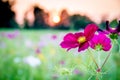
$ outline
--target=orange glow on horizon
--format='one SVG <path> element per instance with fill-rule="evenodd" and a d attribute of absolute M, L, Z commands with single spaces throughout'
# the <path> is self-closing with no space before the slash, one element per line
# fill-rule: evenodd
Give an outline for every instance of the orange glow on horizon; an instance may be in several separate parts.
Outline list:
<path fill-rule="evenodd" d="M 52 19 L 54 23 L 59 23 L 60 21 L 60 17 L 55 15 L 54 17 L 53 15 L 53 19 Z"/>

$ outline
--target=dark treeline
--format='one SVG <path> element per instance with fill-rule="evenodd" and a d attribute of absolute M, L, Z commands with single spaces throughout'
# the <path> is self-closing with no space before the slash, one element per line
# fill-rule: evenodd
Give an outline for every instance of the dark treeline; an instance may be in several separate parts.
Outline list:
<path fill-rule="evenodd" d="M 14 12 L 11 11 L 9 3 L 7 2 L 5 3 L 1 1 L 3 0 L 0 0 L 0 28 L 12 28 L 11 23 L 10 25 L 10 21 L 14 16 Z"/>
<path fill-rule="evenodd" d="M 32 26 L 31 27 L 25 19 L 25 22 L 24 29 L 51 29 L 49 28 L 55 29 L 59 29 L 66 30 L 73 29 L 75 30 L 84 29 L 86 25 L 90 23 L 95 23 L 93 22 L 89 19 L 89 18 L 85 16 L 81 16 L 80 14 L 69 15 L 69 13 L 65 9 L 61 11 L 60 16 L 60 22 L 54 24 L 54 26 L 49 25 L 49 17 L 50 17 L 49 13 L 47 13 L 43 10 L 45 9 L 41 9 L 36 6 L 34 8 L 34 12 L 35 20 Z M 8 2 L 4 3 L 0 0 L 0 28 L 20 28 L 19 26 L 14 19 L 15 15 L 14 12 L 11 11 L 10 7 L 11 7 Z M 100 28 L 104 28 L 105 24 L 105 21 L 104 21 L 100 24 L 98 25 L 103 26 Z M 113 23 L 117 22 L 117 20 L 114 20 Z"/>

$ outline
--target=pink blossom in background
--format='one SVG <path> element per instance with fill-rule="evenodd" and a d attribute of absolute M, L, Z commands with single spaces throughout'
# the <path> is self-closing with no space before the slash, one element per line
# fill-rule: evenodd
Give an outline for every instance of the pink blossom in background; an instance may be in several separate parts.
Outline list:
<path fill-rule="evenodd" d="M 77 75 L 81 75 L 82 77 L 83 74 L 80 70 L 76 68 L 76 69 L 73 70 L 73 73 Z"/>
<path fill-rule="evenodd" d="M 7 37 L 7 38 L 12 39 L 16 38 L 19 34 L 19 31 L 17 29 L 16 31 L 3 34 Z"/>
<path fill-rule="evenodd" d="M 52 44 L 53 45 L 60 45 L 58 44 L 59 42 L 59 36 L 58 36 L 55 34 L 47 33 L 49 34 L 45 34 L 41 36 L 40 35 L 40 40 L 38 44 L 40 45 L 38 46 L 47 46 Z"/>
<path fill-rule="evenodd" d="M 63 60 L 62 59 L 59 63 L 62 65 L 65 65 L 65 61 Z"/>
<path fill-rule="evenodd" d="M 42 53 L 41 52 L 39 48 L 38 48 L 34 51 L 38 54 Z"/>
<path fill-rule="evenodd" d="M 52 35 L 52 39 L 55 40 L 57 39 L 57 35 Z"/>

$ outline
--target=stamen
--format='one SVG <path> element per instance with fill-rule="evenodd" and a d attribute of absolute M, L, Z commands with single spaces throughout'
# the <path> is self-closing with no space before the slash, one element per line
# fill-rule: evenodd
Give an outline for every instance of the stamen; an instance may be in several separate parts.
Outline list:
<path fill-rule="evenodd" d="M 78 40 L 79 43 L 84 43 L 86 40 L 85 36 L 81 36 L 83 37 L 79 37 Z"/>

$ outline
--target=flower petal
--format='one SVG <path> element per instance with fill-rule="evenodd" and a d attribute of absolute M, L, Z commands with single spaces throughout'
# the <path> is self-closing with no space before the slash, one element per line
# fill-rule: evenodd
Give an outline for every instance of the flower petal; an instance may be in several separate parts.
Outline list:
<path fill-rule="evenodd" d="M 71 48 L 69 47 L 73 48 L 77 47 L 79 44 L 76 42 L 66 41 L 62 41 L 64 42 L 60 42 L 62 43 L 60 44 L 62 48 Z"/>
<path fill-rule="evenodd" d="M 110 43 L 109 45 L 105 46 L 103 46 L 103 50 L 105 51 L 109 51 L 111 47 Z"/>
<path fill-rule="evenodd" d="M 98 45 L 102 45 L 102 49 L 105 51 L 106 51 L 110 50 L 111 46 L 111 42 L 110 38 L 108 38 L 105 34 L 101 33 L 97 34 L 99 35 L 93 35 L 95 36 L 91 39 L 93 40 L 90 40 L 90 47 L 94 49 L 95 49 L 95 46 Z"/>
<path fill-rule="evenodd" d="M 88 42 L 84 42 L 86 43 L 81 44 L 78 49 L 78 53 L 79 52 L 88 48 L 89 47 L 89 43 Z"/>
<path fill-rule="evenodd" d="M 94 24 L 88 24 L 84 31 L 84 35 L 85 35 L 87 40 L 93 39 L 91 38 L 93 37 L 95 32 L 98 30 L 98 26 Z"/>
<path fill-rule="evenodd" d="M 109 38 L 106 38 L 102 44 L 104 45 L 102 46 L 105 46 L 110 45 L 111 41 Z"/>
<path fill-rule="evenodd" d="M 101 41 L 103 48 L 104 51 L 109 51 L 111 47 L 111 40 L 110 39 L 106 37 L 102 43 Z"/>
<path fill-rule="evenodd" d="M 80 32 L 79 33 L 75 33 L 75 35 L 77 39 L 81 36 L 84 36 L 84 33 Z"/>
<path fill-rule="evenodd" d="M 77 40 L 75 35 L 72 33 L 67 33 L 69 34 L 65 35 L 64 40 L 67 41 L 76 41 Z"/>
<path fill-rule="evenodd" d="M 92 39 L 90 42 L 90 47 L 94 49 L 96 44 Z"/>
<path fill-rule="evenodd" d="M 95 36 L 91 39 L 90 43 L 91 41 L 96 44 L 97 44 L 99 40 L 98 35 L 93 35 Z"/>
<path fill-rule="evenodd" d="M 98 42 L 102 44 L 103 44 L 106 38 L 107 38 L 103 33 L 99 33 L 98 38 Z"/>

